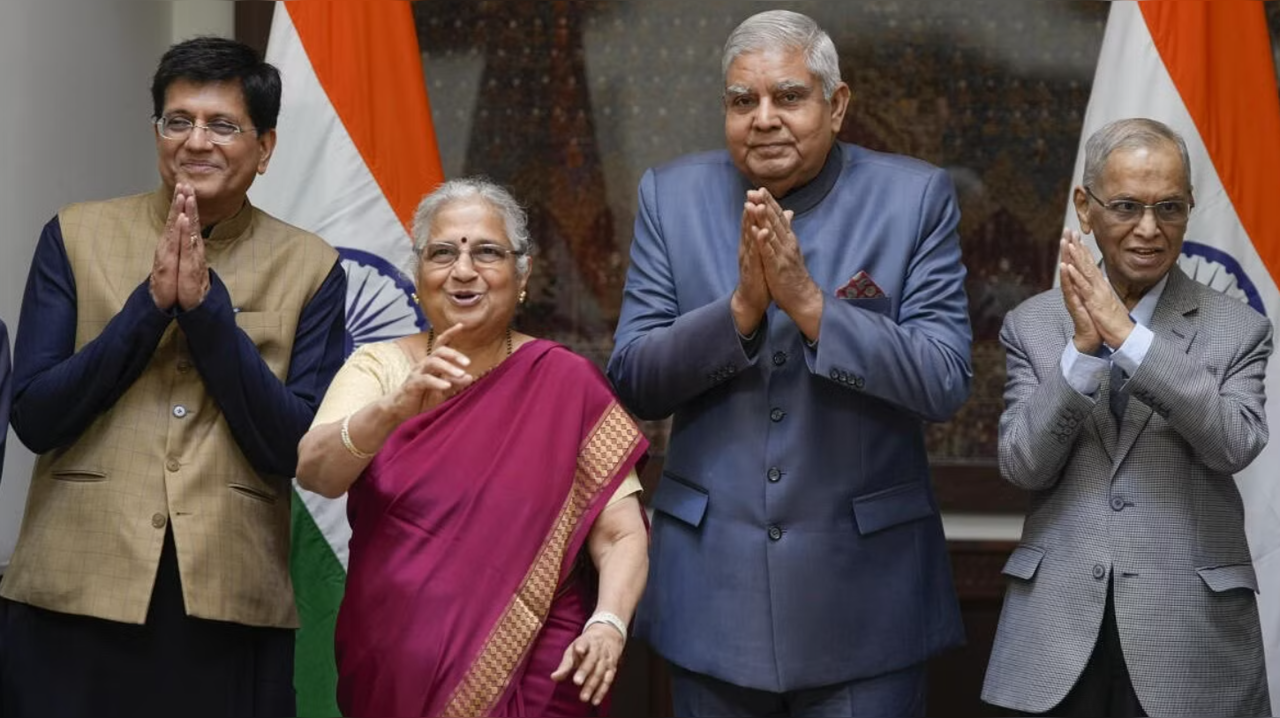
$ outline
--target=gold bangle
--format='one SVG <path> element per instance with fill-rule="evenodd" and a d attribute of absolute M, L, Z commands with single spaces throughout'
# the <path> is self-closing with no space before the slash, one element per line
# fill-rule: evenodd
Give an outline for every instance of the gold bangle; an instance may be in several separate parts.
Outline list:
<path fill-rule="evenodd" d="M 354 445 L 350 437 L 349 430 L 349 424 L 352 414 L 348 414 L 342 421 L 340 434 L 343 445 L 350 454 L 356 458 L 362 460 L 367 460 L 374 457 L 375 453 L 367 453 L 360 450 Z"/>

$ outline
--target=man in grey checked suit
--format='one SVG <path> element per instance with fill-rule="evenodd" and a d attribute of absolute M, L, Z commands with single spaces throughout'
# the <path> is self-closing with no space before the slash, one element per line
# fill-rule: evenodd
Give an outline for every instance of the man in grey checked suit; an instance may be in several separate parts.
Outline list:
<path fill-rule="evenodd" d="M 1021 542 L 1004 568 L 1009 584 L 983 692 L 984 701 L 1022 711 L 1069 715 L 1268 715 L 1268 695 L 1256 598 L 1257 583 L 1245 537 L 1242 501 L 1232 477 L 1258 455 L 1268 440 L 1263 381 L 1272 345 L 1271 323 L 1248 306 L 1189 279 L 1176 265 L 1193 199 L 1188 154 L 1182 138 L 1160 122 L 1132 118 L 1107 124 L 1088 140 L 1083 182 L 1072 197 L 1083 231 L 1092 232 L 1104 259 L 1098 268 L 1074 231 L 1063 232 L 1060 287 L 1031 298 L 1007 315 L 1001 335 L 1008 352 L 1008 374 L 998 448 L 1001 472 L 1012 483 L 1033 492 Z"/>

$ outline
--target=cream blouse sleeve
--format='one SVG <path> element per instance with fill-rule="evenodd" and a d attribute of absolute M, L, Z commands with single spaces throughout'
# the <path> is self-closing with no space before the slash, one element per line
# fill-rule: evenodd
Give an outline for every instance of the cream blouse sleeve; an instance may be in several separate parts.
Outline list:
<path fill-rule="evenodd" d="M 329 387 L 313 421 L 312 427 L 335 422 L 392 392 L 401 385 L 411 369 L 408 358 L 395 342 L 381 342 L 360 346 L 347 360 L 336 375 Z"/>
<path fill-rule="evenodd" d="M 632 495 L 639 495 L 642 491 L 642 486 L 634 466 L 620 484 L 606 505 L 606 508 L 615 503 Z"/>

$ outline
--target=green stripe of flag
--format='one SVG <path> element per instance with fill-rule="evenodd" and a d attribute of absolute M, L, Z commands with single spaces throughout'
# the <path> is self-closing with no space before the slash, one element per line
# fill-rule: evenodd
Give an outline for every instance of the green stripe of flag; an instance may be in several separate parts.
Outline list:
<path fill-rule="evenodd" d="M 328 718 L 341 715 L 336 702 L 337 673 L 334 652 L 334 632 L 338 610 L 344 591 L 346 572 L 295 489 L 292 505 L 292 540 L 291 573 L 301 625 L 297 635 L 295 649 L 295 682 L 298 716 L 305 718 Z"/>

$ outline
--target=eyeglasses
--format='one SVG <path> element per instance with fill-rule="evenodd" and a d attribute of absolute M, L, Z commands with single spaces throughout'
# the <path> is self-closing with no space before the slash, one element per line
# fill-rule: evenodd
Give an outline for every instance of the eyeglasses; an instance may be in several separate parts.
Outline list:
<path fill-rule="evenodd" d="M 1147 209 L 1152 209 L 1157 222 L 1174 225 L 1186 223 L 1194 204 L 1183 200 L 1163 200 L 1150 205 L 1129 199 L 1121 199 L 1105 202 L 1096 196 L 1088 186 L 1083 187 L 1088 196 L 1104 208 L 1109 215 L 1117 222 L 1128 223 L 1139 221 L 1144 215 Z"/>
<path fill-rule="evenodd" d="M 230 144 L 235 141 L 237 137 L 245 132 L 256 132 L 255 128 L 244 129 L 232 123 L 222 120 L 215 120 L 204 126 L 184 117 L 162 117 L 154 121 L 162 138 L 175 141 L 185 141 L 195 129 L 205 130 L 207 139 L 214 144 L 225 145 Z"/>
<path fill-rule="evenodd" d="M 472 262 L 479 265 L 495 265 L 503 261 L 509 256 L 521 256 L 525 253 L 493 243 L 482 243 L 474 244 L 467 248 L 462 248 L 455 244 L 447 242 L 433 242 L 427 244 L 421 254 L 423 260 L 437 267 L 445 267 L 452 266 L 463 253 L 469 254 Z"/>

